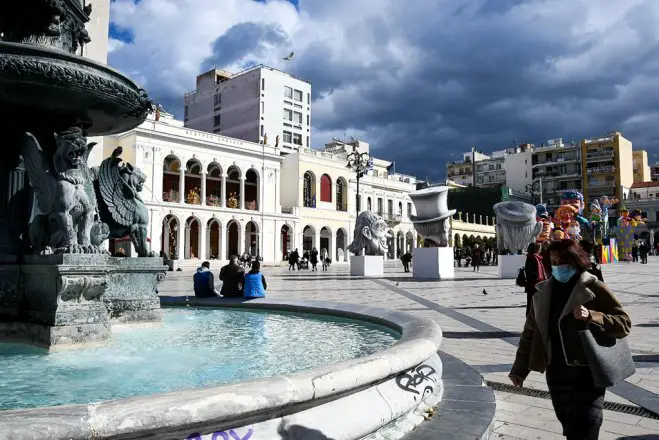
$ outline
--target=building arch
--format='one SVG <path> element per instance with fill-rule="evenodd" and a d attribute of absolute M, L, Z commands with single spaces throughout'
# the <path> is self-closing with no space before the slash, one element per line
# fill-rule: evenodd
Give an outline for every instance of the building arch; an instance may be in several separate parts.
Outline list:
<path fill-rule="evenodd" d="M 221 251 L 222 225 L 219 219 L 213 217 L 208 220 L 206 230 L 206 245 L 207 251 L 206 255 L 208 259 L 221 259 Z"/>
<path fill-rule="evenodd" d="M 336 210 L 346 212 L 348 209 L 347 204 L 348 206 L 348 189 L 347 191 L 348 186 L 346 181 L 343 177 L 339 177 L 336 182 Z"/>
<path fill-rule="evenodd" d="M 233 254 L 238 256 L 242 254 L 242 251 L 239 245 L 240 245 L 241 230 L 242 230 L 240 223 L 237 221 L 232 219 L 227 223 L 226 228 L 227 228 L 226 235 L 227 239 L 226 248 L 226 253 L 227 257 L 231 257 Z"/>
<path fill-rule="evenodd" d="M 402 218 L 403 214 L 403 203 L 400 201 L 399 200 L 398 207 L 398 211 L 397 215 L 401 216 Z"/>
<path fill-rule="evenodd" d="M 411 230 L 406 233 L 406 250 L 407 252 L 411 252 L 414 247 L 414 234 Z"/>
<path fill-rule="evenodd" d="M 294 244 L 293 240 L 294 236 L 294 230 L 291 225 L 287 224 L 282 225 L 280 229 L 280 246 L 282 259 L 294 250 Z"/>
<path fill-rule="evenodd" d="M 195 216 L 189 216 L 185 223 L 185 232 L 184 239 L 185 245 L 184 252 L 185 250 L 184 259 L 200 259 L 200 253 L 202 240 L 201 233 L 201 222 L 199 218 Z"/>
<path fill-rule="evenodd" d="M 331 177 L 327 174 L 322 174 L 320 180 L 320 202 L 332 203 L 332 181 Z"/>
<path fill-rule="evenodd" d="M 168 258 L 173 260 L 179 258 L 178 239 L 179 235 L 178 234 L 180 226 L 180 221 L 176 215 L 169 214 L 164 217 L 162 223 L 161 246 L 162 250 Z"/>
<path fill-rule="evenodd" d="M 348 236 L 346 230 L 343 228 L 339 228 L 336 233 L 336 255 L 330 258 L 334 258 L 336 262 L 343 261 L 347 261 L 347 238 Z"/>
<path fill-rule="evenodd" d="M 454 244 L 453 242 L 454 247 L 461 247 L 461 238 L 459 234 L 457 232 L 454 236 Z"/>
<path fill-rule="evenodd" d="M 232 165 L 227 169 L 226 180 L 226 207 L 234 209 L 240 209 L 240 205 L 241 195 L 240 197 L 241 185 L 242 171 L 237 165 Z"/>
<path fill-rule="evenodd" d="M 316 231 L 314 227 L 310 225 L 306 225 L 303 230 L 303 240 L 302 247 L 304 251 L 309 251 L 315 246 L 316 238 Z"/>
<path fill-rule="evenodd" d="M 221 206 L 221 201 L 223 197 L 222 190 L 222 182 L 223 170 L 220 164 L 214 161 L 207 166 L 207 172 L 205 177 L 206 183 L 206 204 L 209 206 Z"/>
<path fill-rule="evenodd" d="M 203 170 L 201 162 L 197 159 L 193 158 L 186 161 L 184 189 L 185 192 L 184 197 L 185 203 L 198 205 L 201 204 L 202 169 Z"/>
<path fill-rule="evenodd" d="M 368 211 L 372 211 L 372 200 L 370 196 L 368 197 L 367 198 L 367 209 Z"/>
<path fill-rule="evenodd" d="M 309 208 L 316 208 L 316 178 L 314 173 L 308 170 L 304 173 L 303 178 L 303 206 Z"/>
<path fill-rule="evenodd" d="M 162 198 L 163 202 L 180 203 L 180 184 L 181 174 L 180 170 L 181 166 L 181 160 L 176 155 L 170 154 L 164 158 L 163 163 Z"/>
<path fill-rule="evenodd" d="M 402 230 L 397 231 L 397 235 L 396 242 L 397 240 L 396 249 L 396 253 L 397 253 L 396 257 L 398 258 L 405 253 L 405 249 L 406 245 L 405 236 Z"/>
<path fill-rule="evenodd" d="M 260 176 L 257 170 L 253 168 L 249 168 L 245 174 L 245 181 L 244 185 L 245 195 L 244 202 L 245 200 L 245 209 L 254 211 L 258 210 L 261 202 L 260 197 Z"/>
<path fill-rule="evenodd" d="M 327 250 L 329 256 L 332 252 L 333 237 L 332 232 L 330 228 L 326 226 L 323 226 L 320 231 L 319 248 L 317 249 L 320 253 L 321 248 Z"/>
<path fill-rule="evenodd" d="M 245 253 L 255 257 L 260 255 L 260 234 L 259 225 L 254 221 L 250 221 L 245 224 L 244 239 L 245 243 L 244 244 Z"/>

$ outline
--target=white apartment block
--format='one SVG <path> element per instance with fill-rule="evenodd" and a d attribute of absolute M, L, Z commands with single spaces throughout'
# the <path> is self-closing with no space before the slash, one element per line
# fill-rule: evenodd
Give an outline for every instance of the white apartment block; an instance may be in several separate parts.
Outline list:
<path fill-rule="evenodd" d="M 567 144 L 560 138 L 548 141 L 533 149 L 532 158 L 532 175 L 534 184 L 533 191 L 537 198 L 542 194 L 542 201 L 550 207 L 556 207 L 560 205 L 560 198 L 563 193 L 572 190 L 583 192 L 581 157 L 581 147 L 579 143 L 573 142 Z"/>
<path fill-rule="evenodd" d="M 108 157 L 117 146 L 123 146 L 122 159 L 141 169 L 147 177 L 142 197 L 150 214 L 149 234 L 151 250 L 157 253 L 163 252 L 179 266 L 198 266 L 203 259 L 226 261 L 230 255 L 248 253 L 254 256 L 261 256 L 266 263 L 282 263 L 285 254 L 295 249 L 304 250 L 326 248 L 335 262 L 348 261 L 347 247 L 352 240 L 356 214 L 356 174 L 346 167 L 349 149 L 333 144 L 322 150 L 301 149 L 288 155 L 282 155 L 282 148 L 273 144 L 254 143 L 189 128 L 162 111 L 158 120 L 152 115 L 139 127 L 129 132 L 105 138 L 104 157 Z M 416 189 L 416 178 L 386 171 L 391 162 L 375 159 L 373 168 L 360 181 L 361 209 L 379 210 L 391 228 L 389 259 L 415 246 L 417 237 L 409 217 L 413 213 L 413 206 L 408 194 Z M 120 246 L 134 256 L 129 240 L 115 240 L 110 243 L 110 251 L 116 251 Z M 368 152 L 368 143 L 358 142 L 360 152 Z"/>
<path fill-rule="evenodd" d="M 296 151 L 302 147 L 311 147 L 311 84 L 286 73 L 270 67 L 260 65 L 235 74 L 218 69 L 212 70 L 197 76 L 196 90 L 185 95 L 184 125 L 189 128 L 244 140 L 255 143 L 278 144 L 284 154 Z"/>

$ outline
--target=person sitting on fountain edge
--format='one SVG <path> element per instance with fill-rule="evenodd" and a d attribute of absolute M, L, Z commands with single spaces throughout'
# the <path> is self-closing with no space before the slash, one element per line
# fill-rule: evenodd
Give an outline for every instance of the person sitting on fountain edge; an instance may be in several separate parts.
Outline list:
<path fill-rule="evenodd" d="M 225 297 L 242 297 L 243 293 L 243 283 L 245 272 L 243 268 L 238 263 L 238 255 L 231 255 L 229 264 L 222 267 L 218 278 L 223 282 L 221 290 L 221 295 Z"/>
<path fill-rule="evenodd" d="M 267 285 L 265 278 L 260 271 L 260 261 L 255 261 L 252 265 L 251 269 L 244 277 L 245 282 L 244 285 L 244 297 L 247 299 L 260 298 L 264 298 L 266 293 Z"/>
<path fill-rule="evenodd" d="M 210 264 L 208 261 L 204 261 L 201 266 L 197 270 L 193 277 L 194 288 L 195 296 L 200 298 L 213 297 L 219 296 L 218 292 L 215 290 L 214 281 L 214 277 L 210 269 Z"/>

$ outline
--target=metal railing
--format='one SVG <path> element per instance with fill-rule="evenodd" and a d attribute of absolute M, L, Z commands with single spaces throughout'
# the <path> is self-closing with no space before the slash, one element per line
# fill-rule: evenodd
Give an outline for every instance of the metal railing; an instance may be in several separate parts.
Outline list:
<path fill-rule="evenodd" d="M 587 173 L 590 174 L 603 173 L 607 173 L 614 172 L 616 168 L 614 167 L 616 166 L 605 166 L 601 167 L 587 168 Z"/>

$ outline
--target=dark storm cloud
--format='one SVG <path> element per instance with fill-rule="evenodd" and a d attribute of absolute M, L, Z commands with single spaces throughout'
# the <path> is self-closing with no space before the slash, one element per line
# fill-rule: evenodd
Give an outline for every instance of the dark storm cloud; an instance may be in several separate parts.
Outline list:
<path fill-rule="evenodd" d="M 232 27 L 223 35 L 218 38 L 213 44 L 212 50 L 213 54 L 204 61 L 202 68 L 205 70 L 230 65 L 242 59 L 245 54 L 252 54 L 252 56 L 262 56 L 268 49 L 269 45 L 282 45 L 286 42 L 288 37 L 284 30 L 277 26 L 260 23 L 247 22 L 237 24 Z"/>

